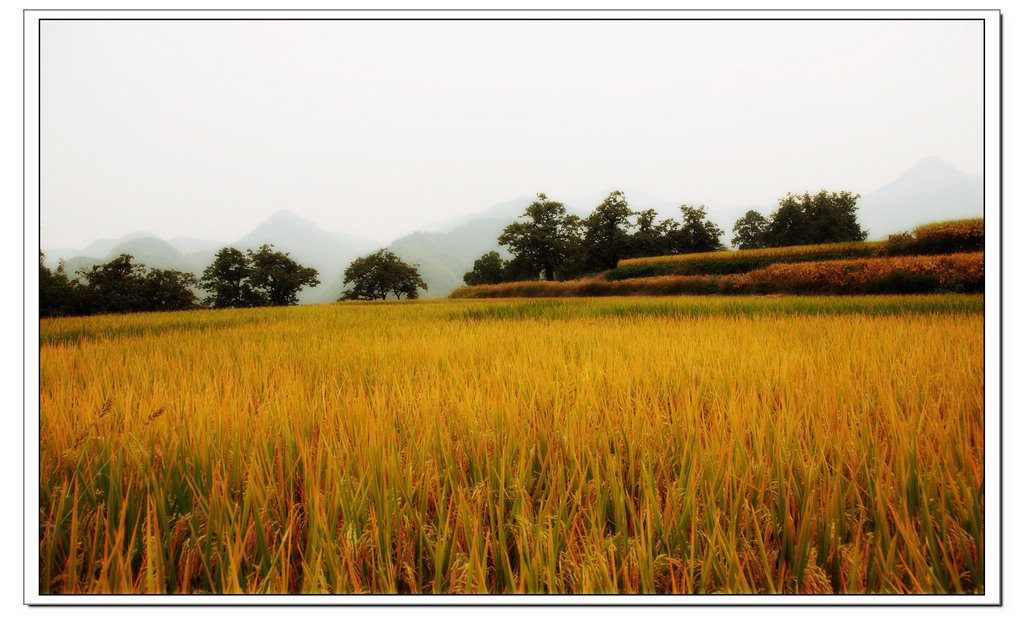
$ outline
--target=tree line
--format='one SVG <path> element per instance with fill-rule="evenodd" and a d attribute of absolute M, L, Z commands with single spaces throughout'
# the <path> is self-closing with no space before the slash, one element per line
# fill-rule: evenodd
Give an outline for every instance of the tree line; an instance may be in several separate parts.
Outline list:
<path fill-rule="evenodd" d="M 565 206 L 540 192 L 518 220 L 505 227 L 496 242 L 507 248 L 512 258 L 505 261 L 497 251 L 486 252 L 463 277 L 467 286 L 517 281 L 574 279 L 615 268 L 620 259 L 724 250 L 722 229 L 709 219 L 705 206 L 680 205 L 680 217 L 657 220 L 655 210 L 632 211 L 622 191 L 614 191 L 586 218 L 567 213 Z M 318 270 L 300 265 L 285 252 L 274 251 L 270 244 L 253 251 L 223 247 L 198 279 L 193 273 L 161 269 L 147 269 L 127 253 L 69 278 L 61 262 L 55 272 L 44 266 L 44 254 L 40 250 L 40 317 L 153 311 L 295 305 L 301 288 L 319 285 Z M 856 221 L 857 194 L 821 192 L 813 196 L 788 194 L 768 219 L 752 209 L 735 222 L 731 243 L 745 249 L 866 240 L 867 234 Z M 417 298 L 419 289 L 428 289 L 415 266 L 406 263 L 386 248 L 352 262 L 343 274 L 345 289 L 338 300 L 359 300 Z M 203 300 L 198 299 L 196 288 L 210 293 Z"/>
<path fill-rule="evenodd" d="M 464 275 L 464 282 L 469 286 L 541 279 L 549 281 L 575 279 L 615 268 L 620 259 L 717 251 L 726 249 L 720 241 L 725 232 L 708 218 L 705 206 L 680 205 L 680 221 L 673 218 L 656 221 L 657 213 L 652 209 L 637 212 L 630 209 L 624 193 L 615 190 L 586 218 L 568 214 L 563 204 L 551 200 L 542 192 L 517 221 L 506 227 L 496 241 L 507 248 L 512 258 L 504 261 L 498 251 L 490 251 L 474 262 L 473 269 Z M 860 197 L 847 192 L 831 193 L 823 191 L 814 196 L 790 194 L 779 200 L 779 208 L 768 218 L 751 209 L 734 224 L 732 244 L 744 249 L 865 240 L 868 234 L 856 222 L 856 200 Z"/>
<path fill-rule="evenodd" d="M 80 277 L 70 278 L 67 274 L 62 260 L 55 272 L 44 265 L 45 256 L 40 250 L 40 317 L 69 316 L 82 316 L 96 314 L 180 310 L 197 308 L 196 296 L 192 289 L 198 284 L 194 274 L 174 270 L 152 269 L 147 272 L 144 265 L 133 263 L 131 254 L 123 254 L 103 265 L 95 265 L 89 270 L 76 272 Z"/>
<path fill-rule="evenodd" d="M 135 263 L 132 254 L 123 254 L 106 263 L 78 272 L 75 278 L 68 277 L 62 261 L 54 272 L 44 265 L 45 255 L 40 250 L 40 317 L 81 316 L 97 314 L 187 310 L 201 308 L 230 308 L 296 304 L 298 291 L 305 286 L 314 286 L 320 283 L 315 269 L 301 266 L 286 253 L 272 250 L 272 245 L 263 245 L 259 249 L 243 252 L 231 247 L 221 249 L 199 279 L 193 273 L 163 269 L 146 269 L 145 264 Z M 211 294 L 201 301 L 195 289 L 201 289 Z"/>
<path fill-rule="evenodd" d="M 846 191 L 829 193 L 823 190 L 813 196 L 808 193 L 801 195 L 790 194 L 779 200 L 779 208 L 767 219 L 756 211 L 749 211 L 737 221 L 733 229 L 734 237 L 731 242 L 740 249 L 751 249 L 845 242 L 866 240 L 869 233 L 861 228 L 856 219 L 856 201 L 861 197 Z"/>
<path fill-rule="evenodd" d="M 108 262 L 77 273 L 74 279 L 67 275 L 62 261 L 54 272 L 44 265 L 45 255 L 40 250 L 40 316 L 45 317 L 183 310 L 209 308 L 213 309 L 297 305 L 300 289 L 320 284 L 317 270 L 300 265 L 285 252 L 274 251 L 271 245 L 263 245 L 259 249 L 243 251 L 227 246 L 217 252 L 213 261 L 198 278 L 193 273 L 160 269 L 146 270 L 145 264 L 135 263 L 132 254 L 123 254 Z M 418 265 L 405 264 L 393 252 L 384 249 L 352 262 L 344 272 L 344 285 L 353 285 L 341 293 L 341 300 L 386 299 L 390 293 L 397 298 L 417 299 L 419 290 L 428 288 L 418 273 Z M 209 294 L 201 300 L 196 293 L 197 288 Z"/>

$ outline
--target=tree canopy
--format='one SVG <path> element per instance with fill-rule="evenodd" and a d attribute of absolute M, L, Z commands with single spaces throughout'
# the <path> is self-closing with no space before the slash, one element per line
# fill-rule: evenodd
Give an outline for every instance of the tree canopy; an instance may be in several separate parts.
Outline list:
<path fill-rule="evenodd" d="M 497 252 L 489 252 L 474 263 L 474 269 L 464 275 L 464 282 L 469 285 L 538 279 L 538 274 L 546 280 L 569 279 L 596 274 L 616 267 L 623 258 L 719 250 L 724 248 L 719 239 L 725 233 L 708 218 L 706 207 L 680 206 L 682 223 L 671 218 L 656 222 L 657 212 L 653 209 L 636 212 L 631 210 L 623 192 L 613 191 L 584 219 L 568 214 L 563 204 L 550 200 L 543 192 L 537 195 L 538 201 L 533 202 L 520 217 L 528 220 L 515 222 L 506 227 L 498 238 L 498 245 L 507 246 L 513 258 L 509 261 L 502 261 Z"/>
<path fill-rule="evenodd" d="M 503 261 L 497 251 L 490 251 L 474 262 L 473 269 L 469 272 L 465 273 L 463 279 L 467 285 L 473 285 L 496 284 L 505 281 L 507 261 Z"/>
<path fill-rule="evenodd" d="M 232 247 L 223 248 L 217 252 L 214 260 L 204 271 L 198 285 L 212 294 L 205 301 L 213 308 L 234 308 L 295 305 L 298 301 L 298 292 L 305 286 L 315 286 L 320 283 L 317 270 L 300 265 L 286 252 L 273 251 L 273 245 L 263 245 L 255 251 L 249 249 L 244 253 Z"/>
<path fill-rule="evenodd" d="M 91 269 L 78 272 L 79 277 L 73 280 L 68 278 L 61 263 L 54 273 L 43 264 L 45 256 L 40 251 L 40 317 L 181 310 L 197 308 L 197 298 L 193 289 L 199 286 L 194 274 L 173 270 L 153 269 L 146 271 L 145 265 L 135 263 L 131 254 L 122 254 L 106 263 L 93 265 Z"/>
<path fill-rule="evenodd" d="M 185 310 L 199 307 L 196 291 L 200 288 L 210 293 L 204 303 L 215 308 L 249 307 L 272 305 L 293 305 L 297 303 L 297 294 L 302 287 L 318 285 L 317 270 L 300 266 L 286 253 L 274 251 L 270 245 L 263 245 L 258 250 L 245 253 L 231 247 L 221 249 L 199 279 L 191 273 L 167 269 L 146 269 L 144 264 L 135 263 L 131 254 L 122 254 L 106 263 L 93 265 L 91 269 L 77 272 L 78 278 L 68 279 L 62 261 L 55 272 L 44 266 L 45 255 L 40 250 L 40 316 L 89 315 L 93 314 Z"/>
<path fill-rule="evenodd" d="M 39 292 L 39 311 L 40 317 L 50 317 L 74 314 L 76 306 L 74 302 L 75 293 L 75 285 L 67 276 L 64 267 L 63 260 L 54 272 L 44 265 L 45 255 L 40 249 L 39 256 L 39 269 L 40 273 Z"/>
<path fill-rule="evenodd" d="M 707 218 L 707 210 L 705 206 L 695 207 L 686 204 L 679 206 L 683 216 L 683 221 L 679 229 L 671 229 L 666 233 L 673 242 L 671 253 L 681 254 L 706 252 L 724 250 L 725 246 L 720 241 L 720 237 L 724 235 L 724 231 Z"/>
<path fill-rule="evenodd" d="M 386 300 L 389 293 L 393 293 L 400 300 L 403 295 L 408 299 L 418 298 L 418 289 L 428 290 L 427 285 L 422 279 L 418 271 L 419 265 L 408 265 L 395 254 L 383 248 L 373 254 L 358 258 L 350 264 L 344 273 L 344 285 L 352 284 L 351 288 L 343 291 L 339 300 Z"/>
<path fill-rule="evenodd" d="M 624 194 L 620 191 L 613 191 L 583 222 L 583 241 L 587 257 L 585 261 L 587 270 L 603 271 L 616 267 L 620 259 L 629 255 L 631 244 L 629 232 L 631 218 L 635 214 L 629 207 Z"/>
<path fill-rule="evenodd" d="M 230 308 L 253 307 L 259 305 L 258 297 L 254 293 L 250 280 L 251 270 L 248 259 L 244 253 L 232 247 L 225 247 L 216 252 L 214 261 L 203 271 L 199 286 L 212 294 L 206 300 L 207 304 L 215 308 Z"/>
<path fill-rule="evenodd" d="M 742 250 L 763 248 L 765 244 L 764 236 L 768 226 L 768 220 L 758 212 L 754 210 L 749 210 L 744 216 L 737 220 L 733 228 L 734 236 L 731 241 L 732 245 L 736 246 Z"/>
<path fill-rule="evenodd" d="M 296 305 L 298 301 L 297 293 L 305 286 L 313 287 L 320 283 L 317 270 L 301 266 L 286 253 L 272 251 L 271 245 L 262 245 L 257 251 L 248 251 L 251 268 L 250 282 L 253 290 L 267 305 L 274 306 Z"/>
<path fill-rule="evenodd" d="M 555 279 L 555 273 L 570 256 L 572 252 L 579 244 L 579 218 L 574 215 L 567 215 L 564 204 L 549 200 L 544 193 L 538 193 L 538 200 L 529 205 L 521 217 L 529 220 L 524 222 L 515 222 L 506 227 L 498 239 L 498 244 L 507 246 L 517 261 L 529 268 L 536 274 L 543 274 L 546 280 L 551 281 Z"/>
<path fill-rule="evenodd" d="M 788 194 L 779 200 L 779 208 L 771 214 L 770 219 L 766 219 L 756 211 L 749 211 L 734 224 L 733 231 L 735 235 L 732 242 L 742 249 L 746 249 L 857 241 L 864 241 L 869 233 L 861 229 L 856 217 L 857 206 L 856 201 L 861 197 L 847 191 L 829 192 L 823 190 L 812 197 L 808 192 L 801 195 Z"/>

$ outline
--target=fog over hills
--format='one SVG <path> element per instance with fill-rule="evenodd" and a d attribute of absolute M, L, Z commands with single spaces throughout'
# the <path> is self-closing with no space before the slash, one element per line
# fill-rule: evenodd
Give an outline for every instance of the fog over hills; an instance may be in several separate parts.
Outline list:
<path fill-rule="evenodd" d="M 319 270 L 321 284 L 315 288 L 305 288 L 299 294 L 300 303 L 320 303 L 337 300 L 342 288 L 341 277 L 345 268 L 355 258 L 383 247 L 375 241 L 342 233 L 330 232 L 288 210 L 280 210 L 240 239 L 230 243 L 186 237 L 163 240 L 147 232 L 134 232 L 118 239 L 99 239 L 83 250 L 44 250 L 47 265 L 54 269 L 62 258 L 67 272 L 73 278 L 76 271 L 89 270 L 93 265 L 105 263 L 123 253 L 131 254 L 136 262 L 151 268 L 172 269 L 194 273 L 198 277 L 210 265 L 219 249 L 229 246 L 242 250 L 258 248 L 261 244 L 273 244 L 275 250 L 286 252 L 299 263 Z"/>
<path fill-rule="evenodd" d="M 463 284 L 463 275 L 471 269 L 475 260 L 491 250 L 503 251 L 496 242 L 504 228 L 518 217 L 533 200 L 527 197 L 520 197 L 514 200 L 495 205 L 475 218 L 457 224 L 448 231 L 434 232 L 416 232 L 394 241 L 387 247 L 406 262 L 419 265 L 419 272 L 428 286 L 428 291 L 420 295 L 425 298 L 445 297 L 453 290 Z"/>
<path fill-rule="evenodd" d="M 54 268 L 63 257 L 68 273 L 108 261 L 122 253 L 129 253 L 148 267 L 189 271 L 199 276 L 220 248 L 231 246 L 244 250 L 272 243 L 276 250 L 287 252 L 299 263 L 318 269 L 321 286 L 304 290 L 299 294 L 300 303 L 321 303 L 335 301 L 343 289 L 343 271 L 353 259 L 384 247 L 378 242 L 340 232 L 330 232 L 289 210 L 280 210 L 237 241 L 230 243 L 183 237 L 163 240 L 147 232 L 135 232 L 116 239 L 99 239 L 83 250 L 63 249 L 45 250 L 47 265 Z M 966 175 L 938 158 L 925 158 L 900 177 L 868 194 L 859 189 L 826 189 L 832 191 L 847 190 L 860 194 L 858 219 L 873 241 L 927 222 L 983 216 L 982 176 Z M 475 260 L 489 251 L 505 251 L 496 242 L 503 228 L 515 220 L 536 197 L 524 195 L 463 217 L 433 224 L 430 231 L 418 231 L 397 239 L 386 246 L 408 263 L 420 265 L 420 273 L 430 289 L 420 295 L 427 298 L 445 297 L 455 288 L 462 285 L 462 276 L 471 269 Z M 760 206 L 708 207 L 708 217 L 726 232 L 723 241 L 728 246 L 734 221 L 753 208 L 767 217 L 777 208 L 777 197 Z M 664 201 L 639 191 L 623 189 L 632 210 L 656 209 L 661 219 L 678 217 L 678 205 L 689 202 L 684 198 L 677 202 Z M 613 190 L 564 202 L 569 213 L 586 216 Z M 815 192 L 821 189 L 793 189 L 792 193 Z"/>
<path fill-rule="evenodd" d="M 299 294 L 300 303 L 324 303 L 337 300 L 342 289 L 340 280 L 346 267 L 358 257 L 382 247 L 378 242 L 340 232 L 330 232 L 289 210 L 280 210 L 232 245 L 240 250 L 255 249 L 264 244 L 273 244 L 275 250 L 289 253 L 291 257 L 302 265 L 315 268 L 319 271 L 320 285 L 314 288 L 304 288 Z"/>

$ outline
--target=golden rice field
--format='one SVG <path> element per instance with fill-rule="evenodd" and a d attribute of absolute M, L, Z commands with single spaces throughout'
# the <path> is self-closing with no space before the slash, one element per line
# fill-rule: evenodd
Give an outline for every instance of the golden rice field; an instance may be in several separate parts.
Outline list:
<path fill-rule="evenodd" d="M 845 297 L 620 298 L 545 300 L 451 300 L 44 319 L 40 325 L 39 593 L 730 593 L 976 593 L 985 591 L 983 295 Z"/>

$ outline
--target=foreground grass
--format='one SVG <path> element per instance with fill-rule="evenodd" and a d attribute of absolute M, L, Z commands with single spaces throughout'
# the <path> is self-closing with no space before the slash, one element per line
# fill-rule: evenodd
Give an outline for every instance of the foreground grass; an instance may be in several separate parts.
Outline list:
<path fill-rule="evenodd" d="M 983 297 L 621 299 L 540 301 L 442 301 L 46 320 L 41 323 L 40 408 L 40 591 L 140 593 L 316 592 L 509 593 L 525 592 L 936 593 L 984 591 Z"/>

